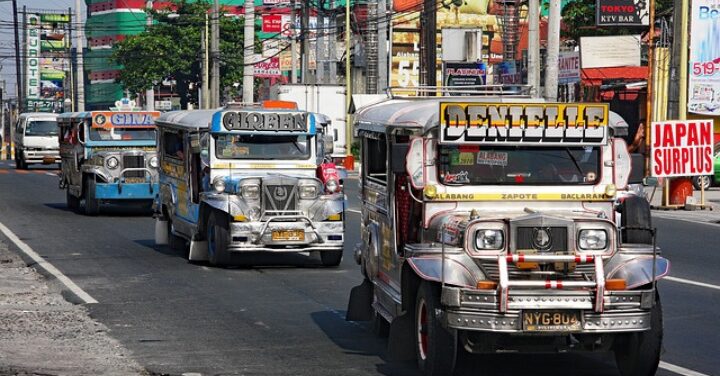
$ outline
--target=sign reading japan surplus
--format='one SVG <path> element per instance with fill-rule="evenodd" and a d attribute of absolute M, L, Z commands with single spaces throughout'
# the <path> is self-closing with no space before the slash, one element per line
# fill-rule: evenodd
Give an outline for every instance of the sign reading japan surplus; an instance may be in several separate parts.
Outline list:
<path fill-rule="evenodd" d="M 607 142 L 609 108 L 607 104 L 598 103 L 588 104 L 566 103 L 476 103 L 440 102 L 440 143 L 488 143 L 512 145 L 535 143 L 546 145 L 601 145 Z"/>
<path fill-rule="evenodd" d="M 714 174 L 713 151 L 713 120 L 694 120 L 692 121 L 673 121 L 653 122 L 651 128 L 652 151 L 651 164 L 651 170 L 652 176 L 661 177 L 684 176 L 701 176 Z"/>
<path fill-rule="evenodd" d="M 28 14 L 27 17 L 27 65 L 26 74 L 27 78 L 26 83 L 26 91 L 25 95 L 26 99 L 39 99 L 40 97 L 41 78 L 40 71 L 40 54 L 41 50 L 40 35 L 40 17 L 35 14 Z"/>

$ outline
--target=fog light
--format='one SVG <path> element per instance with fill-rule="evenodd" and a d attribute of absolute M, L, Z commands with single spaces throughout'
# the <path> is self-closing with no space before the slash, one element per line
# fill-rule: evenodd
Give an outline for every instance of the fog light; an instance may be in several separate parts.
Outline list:
<path fill-rule="evenodd" d="M 477 282 L 476 287 L 477 289 L 488 290 L 493 290 L 497 288 L 497 282 L 488 280 L 482 280 Z"/>
<path fill-rule="evenodd" d="M 605 285 L 606 290 L 626 290 L 627 286 L 626 281 L 625 279 L 607 279 Z"/>

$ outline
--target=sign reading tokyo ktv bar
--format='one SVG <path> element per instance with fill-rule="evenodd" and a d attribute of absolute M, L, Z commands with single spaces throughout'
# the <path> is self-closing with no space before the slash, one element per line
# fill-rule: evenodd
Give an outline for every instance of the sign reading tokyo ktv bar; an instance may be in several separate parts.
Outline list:
<path fill-rule="evenodd" d="M 649 2 L 646 0 L 596 0 L 596 26 L 649 26 Z"/>
<path fill-rule="evenodd" d="M 652 149 L 651 164 L 651 175 L 658 177 L 689 176 L 714 175 L 713 153 L 713 120 L 693 120 L 691 121 L 673 121 L 653 122 L 651 128 L 651 145 Z"/>

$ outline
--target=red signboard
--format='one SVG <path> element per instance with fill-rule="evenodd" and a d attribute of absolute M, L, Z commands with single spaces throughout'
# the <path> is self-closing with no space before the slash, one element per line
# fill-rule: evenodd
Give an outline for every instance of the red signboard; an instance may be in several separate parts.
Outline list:
<path fill-rule="evenodd" d="M 282 76 L 282 73 L 280 69 L 280 61 L 279 57 L 274 57 L 265 61 L 254 64 L 254 76 L 260 78 L 277 78 Z"/>
<path fill-rule="evenodd" d="M 262 15 L 262 32 L 269 33 L 280 33 L 282 30 L 282 15 L 276 14 L 271 15 Z"/>
<path fill-rule="evenodd" d="M 714 175 L 713 152 L 713 120 L 689 120 L 687 121 L 673 121 L 653 122 L 651 128 L 651 145 L 652 149 L 651 166 L 652 176 L 661 177 Z"/>

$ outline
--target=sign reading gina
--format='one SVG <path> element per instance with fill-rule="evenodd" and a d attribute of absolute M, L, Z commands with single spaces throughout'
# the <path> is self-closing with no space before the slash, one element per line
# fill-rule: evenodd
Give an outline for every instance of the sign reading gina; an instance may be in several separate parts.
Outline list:
<path fill-rule="evenodd" d="M 568 103 L 478 103 L 440 102 L 440 142 L 448 144 L 489 144 L 520 145 L 532 143 L 547 145 L 601 145 L 607 143 L 609 108 L 607 104 L 597 103 L 588 104 Z"/>
<path fill-rule="evenodd" d="M 276 132 L 307 132 L 307 114 L 303 113 L 285 113 L 263 112 L 237 112 L 231 111 L 223 113 L 222 122 L 223 126 L 228 130 Z"/>
<path fill-rule="evenodd" d="M 160 115 L 160 113 L 156 111 L 134 111 L 130 112 L 122 111 L 101 111 L 101 112 L 92 112 L 92 126 L 95 128 L 131 127 L 136 128 L 149 128 L 154 127 L 155 121 Z"/>

